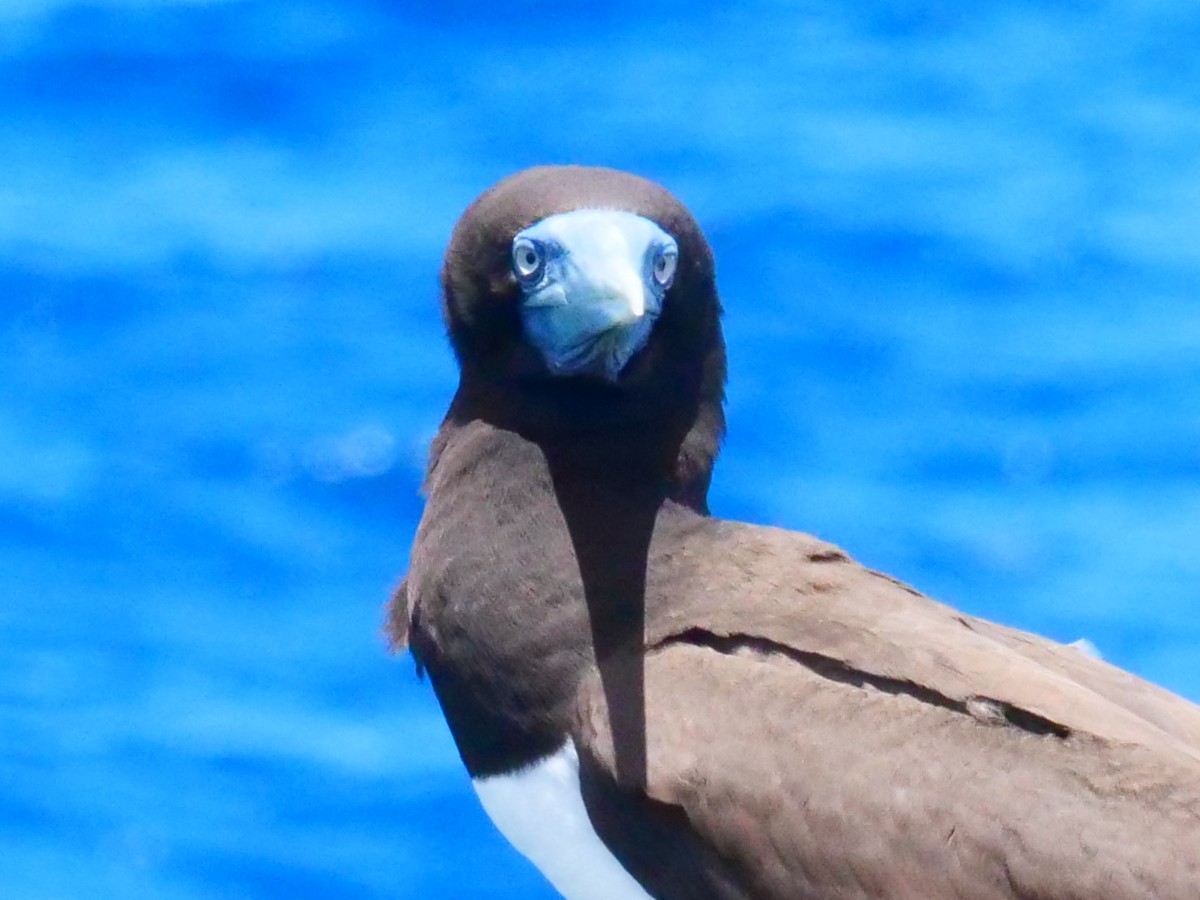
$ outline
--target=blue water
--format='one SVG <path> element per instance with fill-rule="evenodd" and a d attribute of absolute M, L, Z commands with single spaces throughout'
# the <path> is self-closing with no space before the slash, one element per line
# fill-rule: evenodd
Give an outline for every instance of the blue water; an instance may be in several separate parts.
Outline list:
<path fill-rule="evenodd" d="M 535 162 L 590 162 L 631 169 L 669 185 L 703 222 L 717 255 L 730 349 L 730 433 L 712 497 L 718 514 L 812 531 L 956 606 L 1065 641 L 1088 636 L 1112 662 L 1200 700 L 1200 243 L 1200 7 L 1178 2 L 786 2 L 757 0 L 723 11 L 681 2 L 523 4 L 136 0 L 7 0 L 0 9 L 0 897 L 9 898 L 219 898 L 552 897 L 538 875 L 506 848 L 478 810 L 427 686 L 379 638 L 380 607 L 404 566 L 418 514 L 422 455 L 456 380 L 436 312 L 438 255 L 462 206 L 497 177 Z"/>

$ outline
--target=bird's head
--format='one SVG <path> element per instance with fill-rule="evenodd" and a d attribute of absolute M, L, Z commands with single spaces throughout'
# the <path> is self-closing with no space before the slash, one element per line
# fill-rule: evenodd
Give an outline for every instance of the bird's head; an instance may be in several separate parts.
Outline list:
<path fill-rule="evenodd" d="M 664 188 L 643 178 L 611 169 L 546 165 L 526 170 L 501 180 L 469 205 L 454 229 L 442 267 L 443 315 L 461 370 L 460 396 L 485 397 L 489 410 L 501 409 L 515 424 L 563 428 L 659 428 L 681 441 L 702 421 L 708 466 L 723 429 L 722 399 L 726 365 L 712 255 L 703 234 L 686 208 Z"/>

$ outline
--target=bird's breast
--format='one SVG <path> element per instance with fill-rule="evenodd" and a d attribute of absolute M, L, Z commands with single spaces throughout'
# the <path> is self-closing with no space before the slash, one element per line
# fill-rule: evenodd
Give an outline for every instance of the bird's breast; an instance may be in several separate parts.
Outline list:
<path fill-rule="evenodd" d="M 621 865 L 598 836 L 592 826 L 581 796 L 578 757 L 573 743 L 568 739 L 561 749 L 536 763 L 513 772 L 473 780 L 473 786 L 482 805 L 496 826 L 516 849 L 528 858 L 567 900 L 646 900 L 650 896 Z"/>

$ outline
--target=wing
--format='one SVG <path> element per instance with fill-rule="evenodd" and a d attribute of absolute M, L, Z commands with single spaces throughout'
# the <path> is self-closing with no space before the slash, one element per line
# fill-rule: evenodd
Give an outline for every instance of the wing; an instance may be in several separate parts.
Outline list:
<path fill-rule="evenodd" d="M 1200 712 L 1189 703 L 1070 649 L 959 615 L 895 582 L 856 566 L 837 551 L 803 536 L 715 523 L 658 558 L 648 594 L 647 647 L 640 659 L 612 660 L 582 685 L 575 733 L 585 800 L 596 830 L 632 873 L 660 898 L 1004 898 L 1194 898 L 1200 881 L 1200 754 L 1191 738 L 1200 733 Z M 645 744 L 633 768 L 614 751 L 612 706 L 621 716 L 611 674 L 620 665 L 640 667 L 636 675 L 615 682 L 641 685 Z M 678 592 L 669 604 L 659 594 L 669 586 Z"/>

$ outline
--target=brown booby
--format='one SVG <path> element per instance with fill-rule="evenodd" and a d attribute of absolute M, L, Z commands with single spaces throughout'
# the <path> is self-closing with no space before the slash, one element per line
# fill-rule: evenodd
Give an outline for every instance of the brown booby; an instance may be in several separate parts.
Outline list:
<path fill-rule="evenodd" d="M 690 213 L 662 187 L 634 175 L 589 167 L 540 167 L 510 176 L 481 195 L 457 222 L 442 267 L 443 314 L 460 369 L 460 384 L 432 446 L 424 489 L 427 499 L 406 575 L 388 610 L 391 636 L 427 672 L 479 798 L 498 827 L 569 899 L 706 898 L 1197 900 L 1200 896 L 1200 708 L 1076 649 L 956 612 L 808 535 L 709 517 L 705 495 L 723 428 L 724 352 L 711 252 Z"/>

